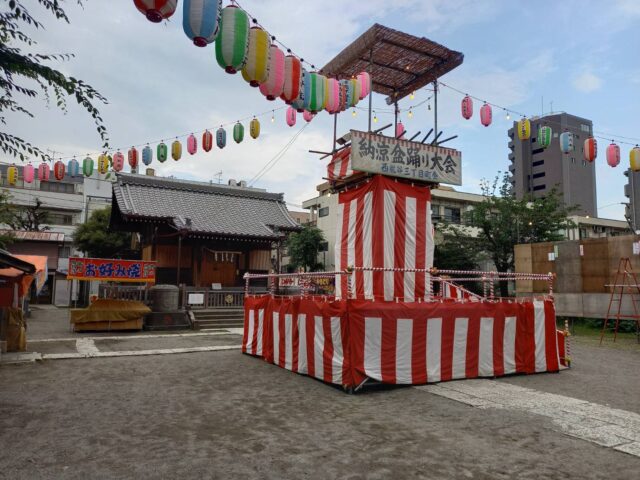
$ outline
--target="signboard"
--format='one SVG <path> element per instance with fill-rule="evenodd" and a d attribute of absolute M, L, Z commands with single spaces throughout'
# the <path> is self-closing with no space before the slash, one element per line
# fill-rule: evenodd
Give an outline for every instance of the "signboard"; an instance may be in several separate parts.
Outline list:
<path fill-rule="evenodd" d="M 203 305 L 204 303 L 204 294 L 202 293 L 189 293 L 188 296 L 188 304 L 191 305 Z"/>
<path fill-rule="evenodd" d="M 156 261 L 129 260 L 109 259 L 81 258 L 73 257 L 69 259 L 69 265 L 67 279 L 112 281 L 123 282 L 138 282 L 155 283 Z"/>
<path fill-rule="evenodd" d="M 461 185 L 461 152 L 454 149 L 434 146 L 411 141 L 393 138 L 371 133 L 351 130 L 351 168 L 355 170 L 421 181 Z"/>

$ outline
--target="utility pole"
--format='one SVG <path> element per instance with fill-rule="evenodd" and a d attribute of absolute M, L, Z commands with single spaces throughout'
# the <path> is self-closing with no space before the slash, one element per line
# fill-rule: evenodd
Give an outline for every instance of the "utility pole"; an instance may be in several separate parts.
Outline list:
<path fill-rule="evenodd" d="M 214 173 L 214 177 L 216 177 L 218 181 L 218 184 L 221 184 L 222 182 L 222 177 L 223 173 L 224 172 L 220 171 L 215 174 Z"/>

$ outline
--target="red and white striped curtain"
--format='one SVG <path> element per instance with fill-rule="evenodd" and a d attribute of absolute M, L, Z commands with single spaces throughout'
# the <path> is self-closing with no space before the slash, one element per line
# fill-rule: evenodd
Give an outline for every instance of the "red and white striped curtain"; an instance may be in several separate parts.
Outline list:
<path fill-rule="evenodd" d="M 352 190 L 343 191 L 339 194 L 336 230 L 335 263 L 337 269 L 343 271 L 349 266 L 394 269 L 429 269 L 433 264 L 434 242 L 431 215 L 431 192 L 427 187 L 408 184 L 377 174 L 368 182 Z M 393 271 L 356 271 L 352 276 L 352 298 L 391 301 L 397 299 L 409 302 L 429 298 L 429 275 L 424 273 Z M 336 281 L 336 298 L 347 298 L 347 275 L 341 275 Z"/>

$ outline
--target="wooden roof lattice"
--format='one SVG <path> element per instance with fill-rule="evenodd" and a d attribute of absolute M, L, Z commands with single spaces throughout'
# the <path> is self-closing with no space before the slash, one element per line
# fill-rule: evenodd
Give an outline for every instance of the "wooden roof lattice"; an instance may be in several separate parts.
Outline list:
<path fill-rule="evenodd" d="M 391 103 L 404 97 L 430 83 L 462 64 L 464 56 L 461 52 L 451 50 L 442 45 L 423 37 L 418 37 L 378 24 L 374 24 L 321 69 L 324 75 L 340 78 L 350 78 L 363 71 L 368 71 L 371 75 L 373 91 L 388 96 L 387 102 Z"/>

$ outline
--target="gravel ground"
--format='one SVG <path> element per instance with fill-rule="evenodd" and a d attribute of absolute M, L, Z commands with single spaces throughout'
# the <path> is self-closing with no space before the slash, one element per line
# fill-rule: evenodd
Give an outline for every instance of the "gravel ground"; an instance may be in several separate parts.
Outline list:
<path fill-rule="evenodd" d="M 497 479 L 529 478 L 578 479 L 606 478 L 637 479 L 640 459 L 554 432 L 543 418 L 512 411 L 480 410 L 412 388 L 377 388 L 350 397 L 337 389 L 233 351 L 147 357 L 52 361 L 0 368 L 0 478 L 15 479 L 59 478 L 64 479 L 105 478 L 350 478 L 464 478 Z M 539 375 L 509 380 L 572 394 L 561 387 L 574 375 L 586 383 L 592 382 L 588 368 L 554 375 Z M 586 362 L 593 351 L 575 350 L 575 363 Z"/>

